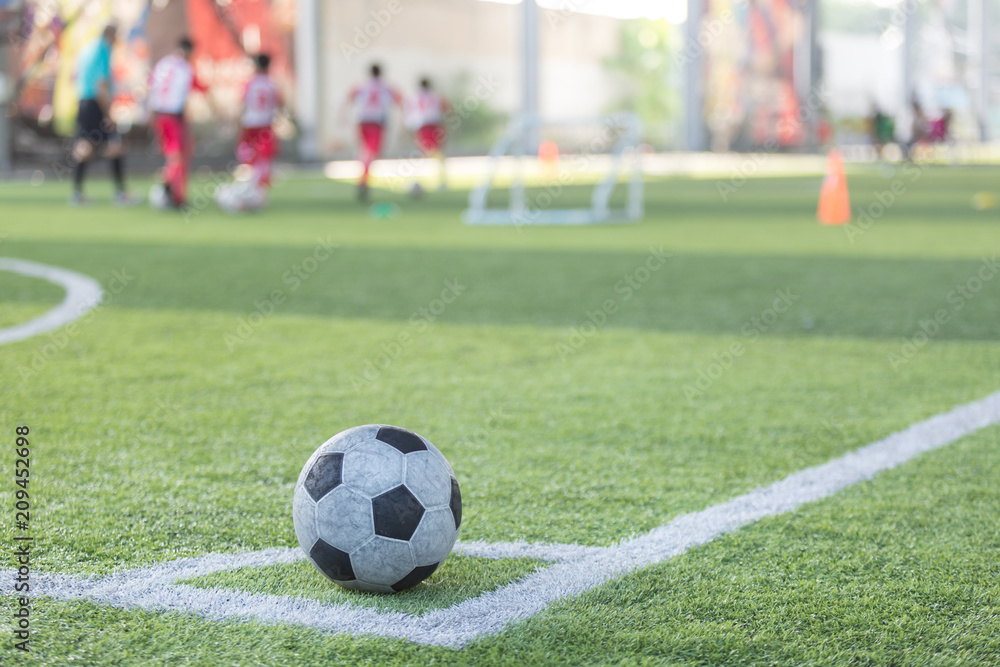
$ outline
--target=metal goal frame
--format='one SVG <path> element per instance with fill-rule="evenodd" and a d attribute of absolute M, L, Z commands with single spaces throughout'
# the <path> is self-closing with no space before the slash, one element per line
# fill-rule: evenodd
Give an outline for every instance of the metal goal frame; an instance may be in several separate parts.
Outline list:
<path fill-rule="evenodd" d="M 547 119 L 532 115 L 520 115 L 512 118 L 502 136 L 495 142 L 488 155 L 488 165 L 483 180 L 470 192 L 468 209 L 463 213 L 464 223 L 471 225 L 576 225 L 638 222 L 644 216 L 644 187 L 639 145 L 642 134 L 642 123 L 634 113 L 620 113 L 603 118 Z M 532 203 L 528 200 L 524 177 L 527 166 L 534 164 L 540 130 L 545 126 L 577 127 L 590 125 L 607 127 L 607 137 L 597 137 L 584 147 L 584 151 L 563 156 L 574 163 L 586 163 L 602 174 L 592 193 L 590 208 L 557 208 L 553 206 L 562 186 L 574 184 L 561 175 L 553 188 L 552 183 Z M 504 208 L 490 208 L 488 199 L 500 170 L 505 163 L 513 163 L 508 206 Z M 626 199 L 623 208 L 611 208 L 611 195 L 625 177 Z"/>

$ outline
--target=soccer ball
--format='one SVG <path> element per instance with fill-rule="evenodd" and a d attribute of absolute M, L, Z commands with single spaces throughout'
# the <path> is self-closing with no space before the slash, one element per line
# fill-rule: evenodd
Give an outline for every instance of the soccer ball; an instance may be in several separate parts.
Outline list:
<path fill-rule="evenodd" d="M 149 191 L 148 200 L 151 207 L 158 210 L 162 210 L 170 207 L 172 203 L 164 186 L 158 183 L 153 185 Z"/>
<path fill-rule="evenodd" d="M 236 213 L 254 210 L 259 210 L 264 207 L 266 199 L 263 189 L 247 181 L 235 181 L 235 182 L 217 186 L 215 193 L 215 201 L 222 210 L 228 213 Z"/>
<path fill-rule="evenodd" d="M 300 545 L 317 570 L 340 586 L 356 590 L 389 593 L 410 589 L 428 577 L 449 555 L 455 543 L 461 521 L 462 506 L 459 485 L 447 460 L 430 442 L 409 430 L 387 425 L 369 425 L 352 428 L 335 435 L 314 452 L 300 473 L 293 495 L 293 525 Z"/>

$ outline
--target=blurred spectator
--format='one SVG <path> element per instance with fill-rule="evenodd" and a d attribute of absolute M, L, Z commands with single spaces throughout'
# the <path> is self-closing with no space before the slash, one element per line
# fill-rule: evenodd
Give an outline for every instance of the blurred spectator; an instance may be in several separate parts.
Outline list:
<path fill-rule="evenodd" d="M 895 141 L 895 123 L 892 117 L 884 113 L 877 105 L 873 103 L 872 108 L 872 113 L 869 119 L 870 130 L 872 143 L 876 151 L 878 160 L 883 157 L 883 150 L 886 145 Z"/>
<path fill-rule="evenodd" d="M 912 108 L 912 113 L 911 132 L 910 137 L 904 148 L 904 158 L 911 161 L 913 157 L 914 148 L 926 138 L 928 133 L 928 121 L 925 113 L 918 100 L 914 97 L 911 102 Z"/>
<path fill-rule="evenodd" d="M 928 143 L 946 143 L 950 141 L 950 125 L 952 114 L 951 109 L 945 109 L 941 116 L 930 123 L 926 138 Z"/>

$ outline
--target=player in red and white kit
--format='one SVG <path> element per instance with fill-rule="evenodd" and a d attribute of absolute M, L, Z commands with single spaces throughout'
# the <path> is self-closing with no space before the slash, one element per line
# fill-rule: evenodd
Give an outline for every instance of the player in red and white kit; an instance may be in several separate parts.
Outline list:
<path fill-rule="evenodd" d="M 176 51 L 159 60 L 151 72 L 148 103 L 152 116 L 152 123 L 162 153 L 166 161 L 162 174 L 163 200 L 167 206 L 182 208 L 186 200 L 187 181 L 192 147 L 184 116 L 184 112 L 189 93 L 193 90 L 204 92 L 208 89 L 198 81 L 190 64 L 194 45 L 188 37 L 180 38 Z"/>
<path fill-rule="evenodd" d="M 280 94 L 276 84 L 268 74 L 270 63 L 270 55 L 260 54 L 254 58 L 256 72 L 247 84 L 244 94 L 240 137 L 236 147 L 237 160 L 251 168 L 253 185 L 264 190 L 271 185 L 272 165 L 278 146 L 272 127 L 273 120 L 282 103 Z"/>
<path fill-rule="evenodd" d="M 440 189 L 445 189 L 446 183 L 443 147 L 446 139 L 445 118 L 451 109 L 449 101 L 434 90 L 429 78 L 422 78 L 417 94 L 407 100 L 406 107 L 407 124 L 415 133 L 415 142 L 424 155 L 435 158 L 439 161 Z"/>
<path fill-rule="evenodd" d="M 368 196 L 368 181 L 371 163 L 377 158 L 381 148 L 385 127 L 387 123 L 389 112 L 393 105 L 401 106 L 402 99 L 399 93 L 387 86 L 381 79 L 381 67 L 377 64 L 372 64 L 370 71 L 371 76 L 368 81 L 350 91 L 348 101 L 354 106 L 355 116 L 359 126 L 360 145 L 359 158 L 363 166 L 363 172 L 359 180 L 358 195 L 360 200 L 366 201 Z"/>

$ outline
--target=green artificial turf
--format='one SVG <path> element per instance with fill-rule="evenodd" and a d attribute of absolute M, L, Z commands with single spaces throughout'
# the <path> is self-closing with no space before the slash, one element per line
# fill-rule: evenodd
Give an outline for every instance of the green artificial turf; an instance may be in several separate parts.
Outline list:
<path fill-rule="evenodd" d="M 579 249 L 642 252 L 653 242 L 687 253 L 704 254 L 977 258 L 996 249 L 1000 210 L 975 210 L 971 198 L 981 190 L 1000 194 L 994 167 L 918 167 L 916 181 L 911 167 L 899 167 L 890 176 L 875 169 L 859 169 L 848 174 L 854 218 L 875 207 L 896 182 L 906 190 L 852 242 L 848 229 L 814 224 L 821 177 L 751 179 L 723 200 L 720 191 L 733 177 L 647 179 L 645 220 L 637 225 L 602 225 L 579 228 L 549 227 L 473 227 L 460 224 L 460 212 L 467 207 L 468 191 L 454 190 L 413 201 L 398 193 L 375 191 L 373 202 L 392 201 L 402 208 L 397 218 L 373 220 L 368 207 L 356 203 L 352 186 L 305 175 L 281 184 L 274 193 L 272 210 L 260 215 L 228 216 L 208 205 L 186 217 L 139 208 L 122 210 L 104 204 L 85 209 L 68 209 L 65 204 L 67 187 L 48 183 L 36 187 L 23 183 L 0 185 L 0 197 L 4 207 L 0 230 L 5 242 L 30 240 L 149 244 L 290 246 L 307 248 L 328 235 L 344 245 L 407 248 Z M 566 188 L 552 206 L 589 207 L 589 190 Z M 137 180 L 133 190 L 144 193 L 150 183 Z M 193 185 L 193 190 L 206 189 L 210 182 Z"/>
<path fill-rule="evenodd" d="M 570 335 L 563 328 L 436 326 L 422 334 L 370 383 L 365 377 L 366 360 L 377 360 L 384 342 L 398 335 L 400 324 L 274 316 L 231 354 L 223 341 L 237 324 L 233 315 L 125 310 L 107 306 L 50 360 L 41 356 L 51 341 L 17 343 L 6 350 L 11 380 L 4 405 L 34 430 L 37 519 L 46 527 L 46 542 L 37 562 L 50 570 L 101 573 L 209 551 L 233 551 L 295 544 L 289 513 L 293 485 L 310 452 L 334 433 L 360 423 L 397 423 L 425 435 L 450 458 L 462 487 L 465 506 L 461 539 L 556 541 L 606 545 L 842 453 L 996 389 L 1000 349 L 980 342 L 940 342 L 894 372 L 885 358 L 898 346 L 894 341 L 763 339 L 745 343 L 747 352 L 701 396 L 690 402 L 684 392 L 738 338 L 608 330 L 564 361 L 555 348 Z"/>
<path fill-rule="evenodd" d="M 478 665 L 623 664 L 705 665 L 728 664 L 805 665 L 993 665 L 1000 648 L 1000 570 L 995 555 L 1000 546 L 1000 536 L 995 519 L 1000 497 L 995 481 L 1000 472 L 1000 428 L 994 427 L 793 513 L 768 519 L 667 562 L 646 569 L 551 608 L 494 636 L 478 640 L 461 650 L 428 647 L 395 640 L 344 637 L 297 627 L 206 621 L 186 614 L 120 610 L 101 605 L 37 600 L 33 655 L 17 657 L 22 664 L 59 665 L 71 662 L 110 664 L 191 665 L 439 664 Z M 12 599 L 6 596 L 2 613 L 9 614 Z"/>
<path fill-rule="evenodd" d="M 11 302 L 0 303 L 0 328 L 4 328 L 11 327 L 25 323 L 44 314 L 47 311 L 52 307 L 33 303 L 29 304 L 24 304 Z"/>
<path fill-rule="evenodd" d="M 63 288 L 41 279 L 24 276 L 6 271 L 0 271 L 0 294 L 3 294 L 3 300 L 0 304 L 4 308 L 18 304 L 23 305 L 27 303 L 56 305 L 63 299 Z M 11 253 L 0 252 L 0 256 L 6 256 Z M 0 244 L 0 251 L 5 250 Z"/>
<path fill-rule="evenodd" d="M 822 502 L 811 504 L 790 515 L 769 518 L 673 560 L 644 570 L 541 613 L 510 633 L 482 643 L 482 651 L 510 665 L 515 655 L 526 663 L 632 663 L 642 659 L 669 664 L 711 665 L 716 664 L 828 665 L 833 664 L 920 665 L 995 665 L 1000 649 L 1000 527 L 995 519 L 1000 502 L 1000 427 L 993 426 L 946 449 L 929 454 Z"/>
<path fill-rule="evenodd" d="M 351 591 L 339 587 L 320 574 L 313 565 L 305 561 L 261 567 L 247 567 L 215 573 L 178 582 L 206 589 L 231 589 L 259 594 L 280 595 L 311 599 L 333 604 L 348 604 L 416 615 L 449 607 L 527 576 L 545 565 L 542 561 L 527 558 L 488 559 L 455 554 L 451 556 L 429 577 L 416 586 L 399 594 L 389 595 Z"/>
<path fill-rule="evenodd" d="M 459 223 L 465 192 L 437 193 L 418 203 L 384 191 L 374 197 L 401 205 L 397 218 L 376 221 L 345 185 L 303 176 L 276 188 L 271 209 L 257 216 L 228 217 L 208 208 L 187 219 L 143 209 L 67 209 L 58 184 L 0 186 L 0 254 L 79 270 L 104 284 L 108 298 L 78 324 L 0 348 L 0 428 L 31 426 L 33 568 L 97 576 L 186 556 L 295 545 L 289 509 L 295 479 L 310 453 L 333 433 L 362 423 L 394 423 L 424 434 L 449 457 L 463 489 L 462 539 L 608 545 L 834 457 L 1000 388 L 1000 279 L 988 274 L 1000 245 L 1000 214 L 971 207 L 972 194 L 992 189 L 1000 170 L 984 168 L 899 170 L 893 176 L 863 170 L 849 174 L 856 215 L 868 211 L 897 180 L 906 190 L 866 228 L 821 227 L 813 221 L 819 181 L 816 177 L 752 179 L 722 200 L 719 179 L 651 179 L 642 224 L 580 228 L 474 228 Z M 995 564 L 995 542 L 967 540 L 1000 511 L 995 491 L 997 430 L 990 430 L 790 516 L 772 519 L 563 603 L 462 652 L 256 625 L 36 599 L 36 663 L 175 664 L 462 663 L 919 664 L 988 663 L 996 629 L 997 587 L 986 584 L 972 603 L 947 582 L 985 582 Z M 63 291 L 42 281 L 0 273 L 0 327 L 26 321 L 57 304 Z M 418 607 L 442 606 L 521 575 L 535 564 L 458 559 L 464 591 L 446 600 L 446 579 Z M 221 584 L 306 596 L 310 588 L 238 572 L 215 576 Z M 896 511 L 921 538 L 905 542 L 906 530 L 886 531 Z M 0 479 L 12 479 L 13 456 L 0 457 Z M 561 203 L 585 205 L 581 191 L 568 188 Z M 13 486 L 0 483 L 0 506 L 12 506 Z M 0 539 L 11 544 L 14 526 L 2 521 Z M 913 563 L 887 572 L 871 546 L 889 563 Z M 948 607 L 913 606 L 941 596 Z M 0 562 L 11 568 L 16 557 L 6 549 Z M 301 563 L 285 574 L 312 575 Z"/>
<path fill-rule="evenodd" d="M 23 323 L 41 315 L 62 301 L 63 291 L 61 287 L 39 279 L 31 278 L 5 271 L 0 271 L 0 295 L 4 295 L 0 301 L 0 329 Z M 0 246 L 0 257 L 4 256 L 2 244 Z"/>

